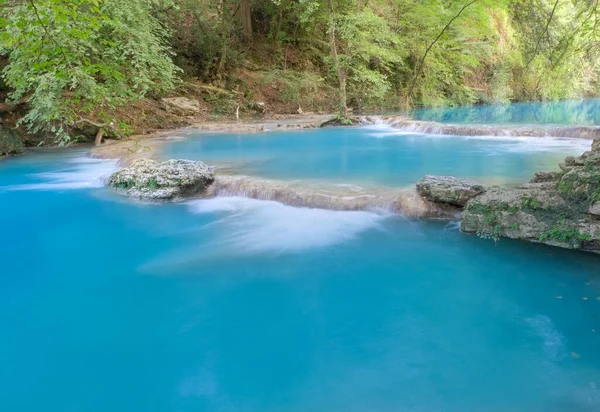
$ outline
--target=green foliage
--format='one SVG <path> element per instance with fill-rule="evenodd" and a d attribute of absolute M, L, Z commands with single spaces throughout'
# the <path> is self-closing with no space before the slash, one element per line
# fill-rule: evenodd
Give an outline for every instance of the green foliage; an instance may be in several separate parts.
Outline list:
<path fill-rule="evenodd" d="M 150 178 L 147 183 L 147 187 L 153 190 L 160 188 L 160 186 L 156 178 Z"/>
<path fill-rule="evenodd" d="M 304 106 L 311 107 L 315 106 L 315 97 L 324 83 L 324 79 L 313 73 L 309 72 L 304 72 L 293 70 L 287 70 L 273 69 L 264 78 L 265 83 L 271 85 L 276 85 L 280 92 L 280 96 L 283 101 L 287 103 L 292 103 L 300 107 Z"/>
<path fill-rule="evenodd" d="M 535 210 L 541 208 L 540 202 L 536 199 L 532 198 L 534 199 L 524 199 L 523 202 L 523 208 L 527 208 Z"/>
<path fill-rule="evenodd" d="M 176 87 L 179 70 L 186 80 L 199 80 L 219 88 L 236 89 L 243 97 L 220 94 L 206 97 L 215 113 L 231 116 L 238 104 L 252 103 L 252 85 L 243 84 L 244 74 L 253 71 L 266 72 L 265 83 L 277 86 L 279 101 L 309 110 L 343 110 L 343 102 L 356 109 L 396 109 L 411 106 L 449 106 L 482 103 L 505 103 L 516 100 L 572 98 L 599 94 L 600 57 L 597 39 L 600 11 L 596 1 L 516 0 L 380 0 L 368 2 L 345 0 L 250 0 L 226 2 L 219 0 L 0 0 L 0 67 L 4 67 L 0 89 L 3 99 L 7 88 L 11 99 L 28 97 L 30 109 L 21 121 L 31 132 L 50 132 L 68 144 L 73 126 L 82 116 L 107 121 L 105 114 L 136 99 L 163 95 Z M 332 100 L 330 107 L 322 107 L 322 95 L 330 95 L 339 90 L 340 102 Z"/>
<path fill-rule="evenodd" d="M 170 58 L 170 52 L 164 41 L 167 31 L 152 15 L 150 2 L 143 0 L 129 0 L 125 2 L 114 0 L 32 0 L 23 2 L 12 2 L 0 10 L 1 38 L 2 48 L 9 61 L 3 72 L 4 79 L 12 89 L 11 98 L 16 99 L 28 96 L 31 109 L 21 120 L 32 132 L 48 131 L 56 135 L 61 143 L 69 143 L 69 130 L 80 117 L 95 113 L 103 108 L 115 107 L 148 95 L 163 93 L 175 87 L 177 71 Z"/>
<path fill-rule="evenodd" d="M 581 233 L 577 228 L 569 226 L 563 220 L 541 235 L 539 240 L 543 242 L 550 240 L 556 241 L 562 243 L 568 244 L 574 247 L 580 247 L 584 243 L 592 240 L 592 236 L 586 233 Z"/>

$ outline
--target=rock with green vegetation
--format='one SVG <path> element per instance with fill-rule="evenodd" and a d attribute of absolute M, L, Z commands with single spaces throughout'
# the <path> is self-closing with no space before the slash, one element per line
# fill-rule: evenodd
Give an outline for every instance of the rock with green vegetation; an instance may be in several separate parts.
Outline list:
<path fill-rule="evenodd" d="M 171 98 L 161 98 L 161 106 L 167 111 L 175 115 L 182 116 L 193 116 L 200 112 L 200 106 L 198 100 L 181 97 L 175 97 Z"/>
<path fill-rule="evenodd" d="M 24 153 L 26 149 L 24 144 L 18 134 L 12 129 L 0 126 L 0 156 L 20 154 Z"/>
<path fill-rule="evenodd" d="M 171 160 L 160 162 L 149 159 L 139 159 L 129 166 L 114 173 L 108 180 L 108 185 L 122 194 L 145 200 L 174 200 L 189 197 L 203 195 L 208 187 L 214 182 L 213 169 L 202 162 L 187 160 Z"/>
<path fill-rule="evenodd" d="M 324 122 L 319 126 L 323 128 L 328 127 L 335 127 L 354 126 L 359 125 L 363 123 L 360 117 L 350 115 L 342 114 L 338 114 L 333 118 Z"/>
<path fill-rule="evenodd" d="M 600 253 L 600 165 L 600 138 L 593 142 L 592 149 L 578 157 L 567 157 L 560 167 L 562 172 L 548 173 L 536 173 L 530 182 L 517 188 L 491 188 L 484 194 L 469 201 L 462 214 L 461 230 L 468 233 L 476 233 L 481 236 L 496 239 L 504 237 L 548 244 L 554 246 Z"/>
<path fill-rule="evenodd" d="M 597 201 L 599 202 L 595 202 L 593 205 L 592 204 L 588 210 L 588 213 L 595 216 L 600 217 L 600 201 Z"/>
<path fill-rule="evenodd" d="M 449 176 L 437 176 L 427 175 L 417 182 L 416 187 L 419 194 L 430 201 L 441 203 L 445 203 L 461 207 L 465 205 L 470 200 L 477 196 L 481 195 L 486 191 L 485 187 L 478 183 L 467 179 L 459 179 Z"/>

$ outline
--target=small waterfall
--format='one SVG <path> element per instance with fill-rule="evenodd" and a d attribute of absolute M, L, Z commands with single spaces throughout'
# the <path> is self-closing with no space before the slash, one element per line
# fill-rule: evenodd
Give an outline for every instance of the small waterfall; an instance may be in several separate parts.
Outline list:
<path fill-rule="evenodd" d="M 401 116 L 389 116 L 377 117 L 373 116 L 361 118 L 364 124 L 386 124 L 401 131 L 428 134 L 468 136 L 528 137 L 580 138 L 583 139 L 591 139 L 600 138 L 600 126 L 595 126 L 517 126 L 509 125 L 505 126 L 499 125 L 474 125 L 446 124 L 435 122 L 413 120 L 407 117 Z"/>
<path fill-rule="evenodd" d="M 208 196 L 234 196 L 262 200 L 276 201 L 289 206 L 313 208 L 341 211 L 380 211 L 401 214 L 408 217 L 438 219 L 452 219 L 458 217 L 458 211 L 455 207 L 441 205 L 425 200 L 419 196 L 414 188 L 400 189 L 389 189 L 357 190 L 346 186 L 318 187 L 272 180 L 268 180 L 241 176 L 218 176 L 209 190 Z"/>

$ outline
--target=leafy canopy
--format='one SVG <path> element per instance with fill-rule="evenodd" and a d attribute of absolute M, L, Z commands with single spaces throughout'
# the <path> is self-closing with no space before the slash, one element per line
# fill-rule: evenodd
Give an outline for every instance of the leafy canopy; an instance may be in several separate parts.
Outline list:
<path fill-rule="evenodd" d="M 27 97 L 31 108 L 21 120 L 32 132 L 52 131 L 63 144 L 69 140 L 68 132 L 79 119 L 87 114 L 100 114 L 105 110 L 154 93 L 162 93 L 173 88 L 176 83 L 177 70 L 170 58 L 171 53 L 165 41 L 168 31 L 151 13 L 152 4 L 144 0 L 0 0 L 1 53 L 7 56 L 9 63 L 3 72 L 4 81 L 12 88 L 11 99 Z"/>

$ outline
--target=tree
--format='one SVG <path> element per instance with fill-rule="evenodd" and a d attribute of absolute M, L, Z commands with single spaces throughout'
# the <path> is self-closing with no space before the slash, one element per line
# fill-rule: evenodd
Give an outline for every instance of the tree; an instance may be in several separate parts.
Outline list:
<path fill-rule="evenodd" d="M 6 1 L 0 11 L 2 53 L 8 56 L 9 63 L 3 71 L 4 80 L 13 90 L 10 97 L 16 101 L 27 96 L 30 109 L 21 120 L 32 132 L 48 131 L 54 134 L 62 144 L 70 142 L 70 130 L 89 115 L 101 118 L 104 111 L 154 93 L 162 93 L 175 87 L 177 70 L 170 58 L 171 53 L 165 42 L 167 31 L 152 15 L 150 2 L 143 0 L 42 0 Z"/>
<path fill-rule="evenodd" d="M 427 47 L 423 55 L 419 60 L 416 67 L 415 74 L 407 92 L 407 103 L 411 100 L 417 80 L 421 76 L 426 58 L 431 50 L 437 43 L 446 32 L 452 25 L 461 15 L 466 9 L 476 3 L 479 0 L 470 0 L 465 2 L 443 27 Z"/>
<path fill-rule="evenodd" d="M 238 14 L 242 29 L 243 32 L 247 40 L 252 40 L 253 35 L 252 26 L 251 4 L 250 0 L 240 0 L 239 5 L 239 9 Z"/>
<path fill-rule="evenodd" d="M 329 42 L 334 69 L 335 69 L 339 84 L 339 97 L 338 110 L 341 115 L 345 115 L 347 108 L 346 79 L 346 70 L 342 65 L 340 61 L 337 49 L 337 43 L 335 28 L 336 30 L 335 17 L 335 12 L 333 4 L 333 0 L 328 0 L 329 20 L 329 25 L 328 29 L 329 37 Z"/>

